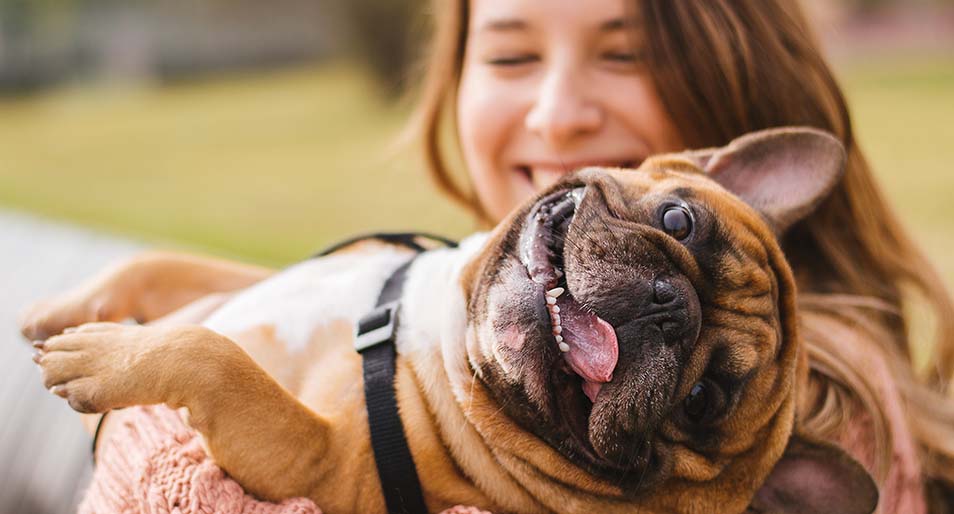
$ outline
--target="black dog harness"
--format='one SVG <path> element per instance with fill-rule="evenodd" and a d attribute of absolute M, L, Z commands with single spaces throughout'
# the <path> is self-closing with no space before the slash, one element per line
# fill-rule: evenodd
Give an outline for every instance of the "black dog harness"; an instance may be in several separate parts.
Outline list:
<path fill-rule="evenodd" d="M 423 234 L 378 234 L 371 237 L 414 249 L 418 253 L 395 270 L 385 283 L 376 302 L 376 308 L 358 321 L 354 348 L 362 355 L 365 398 L 372 446 L 379 477 L 387 508 L 388 514 L 423 514 L 427 512 L 419 479 L 407 442 L 403 426 L 399 416 L 394 384 L 396 355 L 395 342 L 400 312 L 400 302 L 407 271 L 416 258 L 426 250 L 414 240 L 422 237 L 434 240 L 452 248 L 457 245 L 452 241 Z"/>

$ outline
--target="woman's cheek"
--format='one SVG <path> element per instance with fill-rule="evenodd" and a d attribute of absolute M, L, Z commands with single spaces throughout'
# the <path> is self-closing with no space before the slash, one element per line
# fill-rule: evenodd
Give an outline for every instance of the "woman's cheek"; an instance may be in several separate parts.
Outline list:
<path fill-rule="evenodd" d="M 475 153 L 485 159 L 491 158 L 495 159 L 502 150 L 502 145 L 507 133 L 512 130 L 515 114 L 514 97 L 515 89 L 505 82 L 488 77 L 486 73 L 474 72 L 469 80 L 463 81 L 459 96 L 459 120 L 462 144 L 472 146 Z"/>
<path fill-rule="evenodd" d="M 521 183 L 522 177 L 507 168 L 508 141 L 512 141 L 523 125 L 523 116 L 519 102 L 521 89 L 505 81 L 495 80 L 491 77 L 465 73 L 458 96 L 458 134 L 467 170 L 484 208 L 493 221 L 499 220 L 533 190 L 530 185 Z"/>
<path fill-rule="evenodd" d="M 650 154 L 680 151 L 684 149 L 683 139 L 676 128 L 657 91 L 648 72 L 627 75 L 605 74 L 593 87 L 600 91 L 627 91 L 626 95 L 605 95 L 604 103 L 608 116 L 617 120 L 646 147 Z"/>

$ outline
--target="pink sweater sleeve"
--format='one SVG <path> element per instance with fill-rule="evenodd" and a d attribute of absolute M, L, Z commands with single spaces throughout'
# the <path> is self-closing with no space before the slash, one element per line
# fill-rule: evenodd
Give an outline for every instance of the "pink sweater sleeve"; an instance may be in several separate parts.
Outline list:
<path fill-rule="evenodd" d="M 321 510 L 307 498 L 294 498 L 276 504 L 257 500 L 244 492 L 239 484 L 226 476 L 211 460 L 202 448 L 199 436 L 183 423 L 176 412 L 161 406 L 135 407 L 132 415 L 124 418 L 99 441 L 100 449 L 92 482 L 79 509 L 79 514 L 128 514 L 139 513 L 164 514 L 320 514 Z M 897 471 L 911 466 L 906 462 L 894 462 L 893 472 L 882 492 L 882 512 L 899 512 L 914 513 L 926 511 L 920 493 L 920 482 L 909 484 L 899 478 Z M 863 462 L 871 464 L 870 448 L 866 447 L 868 436 L 863 420 L 856 420 L 855 426 L 844 433 L 841 443 Z M 455 506 L 441 514 L 491 514 L 473 507 Z"/>
<path fill-rule="evenodd" d="M 239 484 L 226 476 L 211 460 L 203 449 L 198 435 L 183 423 L 176 412 L 163 406 L 134 407 L 134 414 L 124 418 L 99 441 L 98 460 L 90 486 L 79 508 L 79 514 L 131 514 L 135 513 L 172 514 L 321 514 L 321 510 L 308 498 L 296 498 L 274 503 L 260 501 L 245 493 Z M 447 510 L 441 514 L 490 514 L 475 508 L 458 506 Z"/>

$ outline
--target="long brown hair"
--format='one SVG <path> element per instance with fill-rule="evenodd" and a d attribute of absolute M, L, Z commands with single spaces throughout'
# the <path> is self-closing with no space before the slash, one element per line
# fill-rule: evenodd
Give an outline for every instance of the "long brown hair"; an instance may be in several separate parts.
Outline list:
<path fill-rule="evenodd" d="M 815 213 L 788 232 L 781 242 L 798 280 L 803 320 L 837 319 L 885 355 L 902 400 L 906 421 L 917 443 L 923 470 L 929 480 L 954 484 L 954 402 L 946 391 L 954 375 L 954 303 L 934 268 L 908 236 L 884 198 L 854 137 L 847 105 L 796 0 L 717 0 L 697 1 L 639 0 L 630 4 L 642 22 L 648 68 L 663 103 L 690 148 L 718 147 L 747 132 L 776 126 L 803 125 L 829 130 L 842 140 L 849 156 L 844 180 Z M 875 473 L 883 480 L 892 457 L 892 432 L 875 379 L 842 348 L 846 342 L 823 330 L 804 330 L 812 372 L 799 411 L 801 430 L 834 439 L 859 414 L 870 420 L 875 442 Z M 423 142 L 426 163 L 439 188 L 480 217 L 485 217 L 474 194 L 450 173 L 448 146 L 455 141 L 453 106 L 463 63 L 469 14 L 467 0 L 436 0 L 433 5 L 436 24 L 420 100 L 412 126 Z M 936 328 L 931 341 L 911 341 L 905 308 L 932 309 Z M 912 353 L 928 354 L 926 369 L 914 370 Z"/>

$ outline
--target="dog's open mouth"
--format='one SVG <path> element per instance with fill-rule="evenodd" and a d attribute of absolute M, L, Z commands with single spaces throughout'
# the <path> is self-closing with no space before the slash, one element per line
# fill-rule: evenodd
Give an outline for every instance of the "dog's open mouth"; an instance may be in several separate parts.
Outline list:
<path fill-rule="evenodd" d="M 529 213 L 520 241 L 520 255 L 531 280 L 542 287 L 542 299 L 546 304 L 553 341 L 563 354 L 570 369 L 582 379 L 582 390 L 591 402 L 595 402 L 602 385 L 611 381 L 618 357 L 618 344 L 615 332 L 612 326 L 575 300 L 568 288 L 564 270 L 564 249 L 568 233 L 576 212 L 586 192 L 585 188 L 580 187 L 550 195 L 540 201 Z"/>

